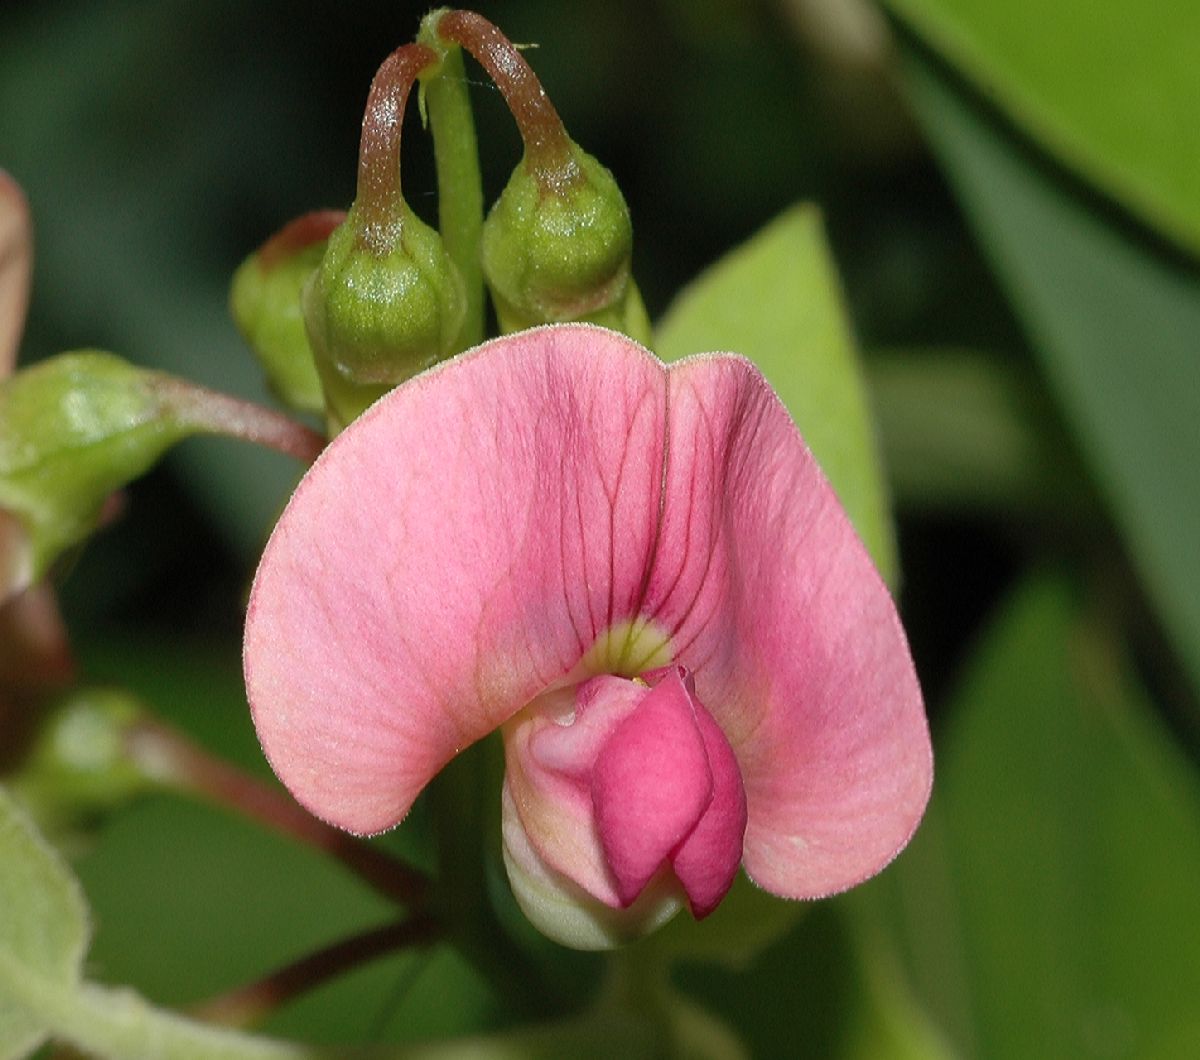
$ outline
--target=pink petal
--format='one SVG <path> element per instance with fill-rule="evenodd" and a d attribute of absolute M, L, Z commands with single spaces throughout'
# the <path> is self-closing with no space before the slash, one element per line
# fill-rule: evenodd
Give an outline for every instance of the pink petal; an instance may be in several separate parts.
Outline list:
<path fill-rule="evenodd" d="M 602 900 L 547 863 L 531 841 L 513 800 L 510 771 L 502 795 L 502 828 L 504 861 L 514 895 L 528 918 L 543 934 L 565 945 L 580 949 L 607 949 L 643 936 L 668 921 L 680 908 L 677 886 L 667 871 L 653 881 L 629 907 L 621 908 L 614 895 L 612 902 Z"/>
<path fill-rule="evenodd" d="M 924 811 L 932 778 L 930 742 L 920 692 L 895 606 L 843 510 L 781 403 L 755 368 L 737 357 L 707 356 L 682 361 L 671 369 L 670 434 L 662 524 L 644 609 L 670 634 L 677 661 L 694 671 L 698 697 L 708 707 L 736 752 L 746 790 L 749 817 L 743 856 L 747 873 L 761 886 L 784 897 L 815 897 L 847 888 L 879 870 L 904 846 Z"/>
<path fill-rule="evenodd" d="M 590 776 L 599 753 L 615 729 L 635 710 L 649 690 L 627 679 L 602 674 L 575 689 L 565 689 L 540 699 L 505 728 L 506 788 L 528 841 L 546 865 L 574 882 L 580 888 L 608 906 L 619 907 L 623 903 L 596 830 Z M 560 720 L 553 717 L 554 704 L 545 700 L 565 699 Z"/>
<path fill-rule="evenodd" d="M 672 859 L 673 868 L 686 893 L 693 916 L 700 919 L 712 912 L 729 890 L 740 866 L 747 820 L 746 796 L 739 767 L 733 751 L 719 726 L 702 704 L 694 700 L 696 723 L 704 744 L 712 780 L 712 801 Z"/>
<path fill-rule="evenodd" d="M 30 290 L 32 259 L 32 229 L 27 202 L 19 186 L 6 172 L 0 169 L 0 380 L 8 376 L 15 366 L 19 341 L 23 328 Z"/>
<path fill-rule="evenodd" d="M 603 630 L 636 614 L 652 547 L 663 461 L 666 378 L 661 363 L 621 336 L 595 328 L 562 325 L 529 331 L 484 345 L 410 381 L 380 401 L 334 441 L 302 481 L 272 535 L 256 577 L 248 611 L 244 659 L 249 698 L 263 748 L 283 781 L 312 812 L 357 833 L 375 832 L 397 823 L 440 766 L 570 672 Z"/>
<path fill-rule="evenodd" d="M 713 778 L 691 700 L 676 668 L 671 669 L 614 731 L 596 759 L 592 776 L 592 792 L 597 829 L 623 905 L 630 904 L 695 826 L 713 798 Z"/>

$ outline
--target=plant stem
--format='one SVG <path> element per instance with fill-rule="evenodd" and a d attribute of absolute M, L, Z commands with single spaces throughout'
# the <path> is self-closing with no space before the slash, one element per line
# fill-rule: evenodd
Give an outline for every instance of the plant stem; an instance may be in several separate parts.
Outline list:
<path fill-rule="evenodd" d="M 130 757 L 147 775 L 173 789 L 200 795 L 332 856 L 379 893 L 409 908 L 425 903 L 431 887 L 425 874 L 358 838 L 341 831 L 310 815 L 287 795 L 212 754 L 177 731 L 158 720 L 144 719 L 134 722 L 125 736 Z"/>
<path fill-rule="evenodd" d="M 555 193 L 579 178 L 580 171 L 574 158 L 570 139 L 557 112 L 551 103 L 536 75 L 516 48 L 495 25 L 474 12 L 456 10 L 436 13 L 436 33 L 444 40 L 461 45 L 479 62 L 499 89 L 518 126 L 525 147 L 526 159 L 536 180 L 547 193 Z"/>
<path fill-rule="evenodd" d="M 262 979 L 216 997 L 193 1008 L 190 1013 L 197 1018 L 229 1026 L 248 1027 L 260 1022 L 283 1004 L 337 976 L 378 958 L 405 948 L 424 946 L 436 940 L 441 932 L 439 923 L 427 915 L 419 915 L 349 937 L 278 969 Z"/>
<path fill-rule="evenodd" d="M 463 279 L 467 298 L 466 314 L 460 343 L 464 348 L 478 344 L 484 338 L 484 302 L 480 244 L 483 219 L 483 197 L 476 136 L 461 50 L 457 45 L 448 45 L 437 36 L 435 25 L 438 11 L 423 19 L 417 40 L 433 49 L 440 59 L 436 66 L 424 70 L 421 76 L 421 90 L 433 139 L 439 198 L 439 229 L 447 252 Z"/>
<path fill-rule="evenodd" d="M 234 396 L 221 393 L 176 377 L 157 373 L 149 373 L 156 393 L 168 408 L 177 415 L 184 426 L 200 432 L 231 437 L 268 447 L 305 463 L 313 462 L 328 442 L 323 435 L 279 412 Z"/>
<path fill-rule="evenodd" d="M 432 50 L 420 44 L 408 44 L 399 48 L 384 60 L 373 79 L 364 113 L 360 143 L 356 200 L 360 244 L 380 255 L 388 253 L 400 239 L 405 210 L 401 187 L 400 151 L 402 122 L 410 90 L 419 73 L 438 58 Z"/>

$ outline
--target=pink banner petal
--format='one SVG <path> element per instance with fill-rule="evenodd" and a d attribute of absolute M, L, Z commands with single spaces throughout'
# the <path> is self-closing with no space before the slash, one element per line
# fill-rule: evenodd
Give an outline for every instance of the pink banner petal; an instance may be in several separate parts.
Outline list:
<path fill-rule="evenodd" d="M 255 580 L 246 622 L 245 671 L 250 702 L 263 748 L 283 781 L 312 812 L 353 832 L 372 833 L 396 824 L 440 766 L 570 672 L 603 630 L 635 615 L 651 552 L 662 474 L 666 378 L 660 363 L 628 340 L 601 329 L 565 326 L 537 329 L 487 344 L 413 379 L 384 398 L 334 441 L 302 481 L 272 535 Z"/>
<path fill-rule="evenodd" d="M 894 603 L 830 487 L 783 406 L 756 368 L 740 358 L 712 355 L 681 361 L 672 371 L 664 514 L 645 610 L 670 633 L 678 662 L 694 671 L 698 698 L 707 706 L 734 748 L 746 787 L 749 820 L 743 859 L 749 876 L 774 893 L 798 899 L 844 890 L 879 870 L 906 844 L 924 810 L 932 779 L 930 742 L 920 691 Z"/>

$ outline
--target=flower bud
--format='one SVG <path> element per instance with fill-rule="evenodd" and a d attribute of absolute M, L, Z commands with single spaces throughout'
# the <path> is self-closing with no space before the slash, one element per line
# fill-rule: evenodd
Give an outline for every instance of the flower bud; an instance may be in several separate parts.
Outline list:
<path fill-rule="evenodd" d="M 289 407 L 300 411 L 317 412 L 325 405 L 301 309 L 301 290 L 321 261 L 331 231 L 346 218 L 343 211 L 312 212 L 293 220 L 244 261 L 234 274 L 230 295 L 230 310 L 243 337 L 261 363 L 274 394 Z"/>
<path fill-rule="evenodd" d="M 584 319 L 620 329 L 622 312 L 631 289 L 630 273 L 632 229 L 627 205 L 610 171 L 572 143 L 568 177 L 547 188 L 523 159 L 484 223 L 482 246 L 484 274 L 493 297 L 502 330 L 507 332 L 542 323 Z"/>
<path fill-rule="evenodd" d="M 158 786 L 128 751 L 128 734 L 143 714 L 143 708 L 130 694 L 116 689 L 92 688 L 71 693 L 53 707 L 29 753 L 19 769 L 6 780 L 37 819 L 42 829 L 63 839 L 88 828 L 106 814 L 128 803 L 131 799 Z"/>
<path fill-rule="evenodd" d="M 339 430 L 390 388 L 457 351 L 468 304 L 463 283 L 437 232 L 417 218 L 402 196 L 400 173 L 400 134 L 407 98 L 420 72 L 438 61 L 434 52 L 422 44 L 408 44 L 396 50 L 381 65 L 372 83 L 362 123 L 356 198 L 343 223 L 332 232 L 319 266 L 302 293 L 304 317 L 332 428 Z"/>
<path fill-rule="evenodd" d="M 305 320 L 330 414 L 342 426 L 388 389 L 454 353 L 466 306 L 463 285 L 436 232 L 405 207 L 394 224 L 380 230 L 372 227 L 356 203 L 341 226 L 333 232 L 320 265 L 305 288 L 303 298 Z"/>
<path fill-rule="evenodd" d="M 165 450 L 193 429 L 163 400 L 154 373 L 142 371 L 112 354 L 91 351 L 63 354 L 25 369 L 0 384 L 0 506 L 19 522 L 19 540 L 11 546 L 5 585 L 0 585 L 0 596 L 8 596 L 40 578 L 64 550 L 82 541 L 100 522 L 106 499 L 118 488 L 148 470 Z"/>

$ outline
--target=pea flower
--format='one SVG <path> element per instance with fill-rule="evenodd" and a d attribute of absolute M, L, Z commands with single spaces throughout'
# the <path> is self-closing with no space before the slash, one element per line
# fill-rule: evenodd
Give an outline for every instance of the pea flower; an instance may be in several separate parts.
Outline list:
<path fill-rule="evenodd" d="M 814 898 L 849 888 L 881 869 L 906 844 L 923 812 L 931 782 L 931 752 L 920 691 L 894 604 L 836 498 L 780 401 L 752 363 L 734 355 L 704 354 L 667 366 L 633 341 L 597 326 L 545 326 L 490 341 L 412 379 L 375 404 L 335 440 L 302 480 L 266 547 L 249 602 L 244 655 L 248 694 L 260 741 L 278 776 L 311 812 L 353 833 L 372 834 L 398 824 L 422 789 L 457 752 L 498 728 L 504 737 L 503 839 L 506 867 L 520 905 L 539 929 L 570 946 L 602 948 L 652 929 L 685 903 L 698 918 L 715 909 L 741 866 L 757 885 L 786 899 Z"/>

